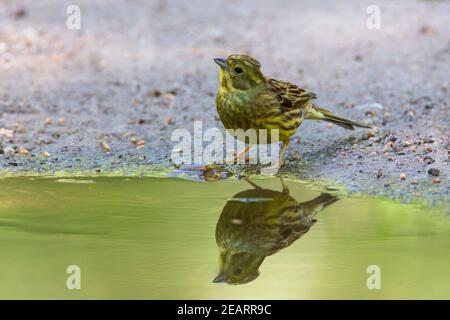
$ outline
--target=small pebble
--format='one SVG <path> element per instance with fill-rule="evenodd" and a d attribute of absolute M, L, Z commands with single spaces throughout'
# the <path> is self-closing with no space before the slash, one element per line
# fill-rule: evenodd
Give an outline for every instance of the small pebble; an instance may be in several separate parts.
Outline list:
<path fill-rule="evenodd" d="M 22 147 L 21 147 L 18 152 L 20 155 L 29 155 L 29 152 L 26 148 Z"/>
<path fill-rule="evenodd" d="M 405 180 L 406 178 L 407 177 L 405 173 L 400 173 L 400 178 L 401 180 Z"/>
<path fill-rule="evenodd" d="M 26 8 L 23 6 L 19 5 L 10 10 L 10 14 L 13 18 L 18 19 L 22 18 L 26 16 L 27 12 Z"/>
<path fill-rule="evenodd" d="M 4 151 L 5 156 L 10 156 L 15 154 L 16 152 L 14 148 L 10 147 L 6 147 L 5 146 Z"/>
<path fill-rule="evenodd" d="M 0 137 L 11 138 L 13 138 L 14 134 L 14 131 L 9 129 L 4 128 L 0 128 Z"/>
<path fill-rule="evenodd" d="M 160 97 L 162 94 L 160 90 L 152 90 L 154 91 L 150 91 L 147 93 L 147 97 Z"/>
<path fill-rule="evenodd" d="M 167 92 L 163 94 L 162 97 L 163 97 L 165 101 L 169 102 L 176 96 L 171 92 Z"/>
<path fill-rule="evenodd" d="M 396 136 L 392 135 L 391 134 L 388 138 L 388 141 L 393 142 L 397 141 L 398 138 Z"/>
<path fill-rule="evenodd" d="M 436 31 L 434 28 L 428 25 L 424 25 L 426 26 L 422 26 L 419 31 L 422 34 L 428 36 L 435 36 L 437 32 Z"/>
<path fill-rule="evenodd" d="M 380 169 L 379 169 L 376 174 L 376 176 L 379 180 L 382 176 L 383 178 L 383 171 Z"/>
<path fill-rule="evenodd" d="M 437 184 L 441 182 L 440 178 L 436 177 L 438 178 L 433 178 L 432 182 L 435 184 Z"/>
<path fill-rule="evenodd" d="M 101 146 L 104 152 L 110 152 L 111 150 L 111 149 L 107 142 L 103 140 L 102 142 L 101 140 Z"/>
<path fill-rule="evenodd" d="M 165 120 L 165 124 L 168 125 L 173 125 L 175 122 L 173 118 L 169 116 L 170 117 L 166 117 Z"/>
<path fill-rule="evenodd" d="M 64 117 L 60 117 L 57 121 L 57 124 L 61 126 L 65 124 L 66 123 L 66 119 Z"/>
<path fill-rule="evenodd" d="M 423 159 L 423 161 L 427 164 L 431 164 L 435 162 L 435 161 L 432 157 L 428 156 L 425 156 Z"/>
<path fill-rule="evenodd" d="M 141 149 L 144 148 L 144 147 L 146 143 L 146 141 L 144 140 L 140 140 L 136 143 L 137 145 L 137 149 Z"/>
<path fill-rule="evenodd" d="M 350 101 L 346 100 L 348 101 L 346 101 L 342 103 L 341 103 L 344 107 L 348 108 L 352 108 L 354 107 L 354 103 Z"/>
<path fill-rule="evenodd" d="M 390 149 L 394 148 L 394 142 L 390 141 L 383 147 L 386 149 Z"/>
<path fill-rule="evenodd" d="M 15 126 L 16 130 L 14 130 L 18 133 L 22 133 L 20 134 L 26 133 L 27 129 L 19 125 Z"/>
<path fill-rule="evenodd" d="M 428 174 L 436 177 L 439 176 L 440 172 L 440 170 L 436 168 L 431 168 L 428 170 Z"/>

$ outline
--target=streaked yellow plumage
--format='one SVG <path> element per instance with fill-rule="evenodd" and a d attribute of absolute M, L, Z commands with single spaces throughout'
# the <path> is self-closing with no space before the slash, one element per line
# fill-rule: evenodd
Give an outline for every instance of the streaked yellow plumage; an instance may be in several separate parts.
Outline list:
<path fill-rule="evenodd" d="M 369 126 L 337 116 L 330 112 L 315 105 L 313 101 L 317 96 L 313 93 L 297 86 L 287 81 L 266 78 L 261 71 L 261 64 L 255 59 L 248 55 L 234 54 L 225 59 L 215 58 L 215 62 L 220 66 L 220 85 L 216 100 L 217 111 L 223 124 L 226 129 L 241 129 L 245 131 L 249 129 L 268 129 L 279 129 L 279 139 L 283 144 L 280 158 L 280 162 L 289 142 L 289 138 L 295 133 L 304 119 L 324 120 L 351 130 L 355 127 L 371 128 Z M 274 138 L 269 136 L 268 143 L 273 142 Z"/>

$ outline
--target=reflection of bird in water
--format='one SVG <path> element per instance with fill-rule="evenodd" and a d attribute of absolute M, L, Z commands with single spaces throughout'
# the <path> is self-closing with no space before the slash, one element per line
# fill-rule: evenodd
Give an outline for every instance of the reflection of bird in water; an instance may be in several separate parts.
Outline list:
<path fill-rule="evenodd" d="M 265 258 L 289 246 L 305 234 L 316 221 L 314 218 L 317 213 L 338 199 L 337 197 L 324 193 L 312 200 L 300 203 L 289 195 L 289 190 L 280 177 L 283 188 L 282 192 L 275 191 L 261 188 L 248 179 L 245 180 L 252 185 L 253 189 L 246 190 L 238 193 L 225 205 L 216 227 L 216 241 L 220 251 L 220 272 L 213 282 L 225 282 L 231 284 L 242 284 L 250 282 L 257 278 L 259 274 L 258 270 Z"/>

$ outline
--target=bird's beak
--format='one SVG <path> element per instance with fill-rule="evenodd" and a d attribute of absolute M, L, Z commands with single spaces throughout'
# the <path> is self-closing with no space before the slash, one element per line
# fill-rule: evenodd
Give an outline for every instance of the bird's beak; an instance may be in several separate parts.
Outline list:
<path fill-rule="evenodd" d="M 213 58 L 214 62 L 218 64 L 222 69 L 226 69 L 228 66 L 227 60 L 222 58 Z"/>
<path fill-rule="evenodd" d="M 217 276 L 214 278 L 213 283 L 225 283 L 226 281 L 226 273 L 223 272 L 221 273 Z"/>

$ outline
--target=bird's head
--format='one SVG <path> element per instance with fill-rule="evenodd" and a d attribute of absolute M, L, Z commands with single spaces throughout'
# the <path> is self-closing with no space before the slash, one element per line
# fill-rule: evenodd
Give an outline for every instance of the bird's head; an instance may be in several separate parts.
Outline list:
<path fill-rule="evenodd" d="M 220 66 L 220 90 L 228 91 L 239 90 L 248 90 L 256 87 L 261 84 L 264 84 L 266 80 L 260 69 L 261 65 L 257 60 L 250 56 L 239 54 L 232 54 L 227 59 L 221 58 L 215 58 L 214 61 Z"/>
<path fill-rule="evenodd" d="M 246 252 L 234 252 L 231 250 L 225 250 L 221 252 L 220 261 L 220 271 L 213 281 L 215 283 L 244 284 L 253 281 L 260 275 L 258 270 L 265 257 Z"/>

